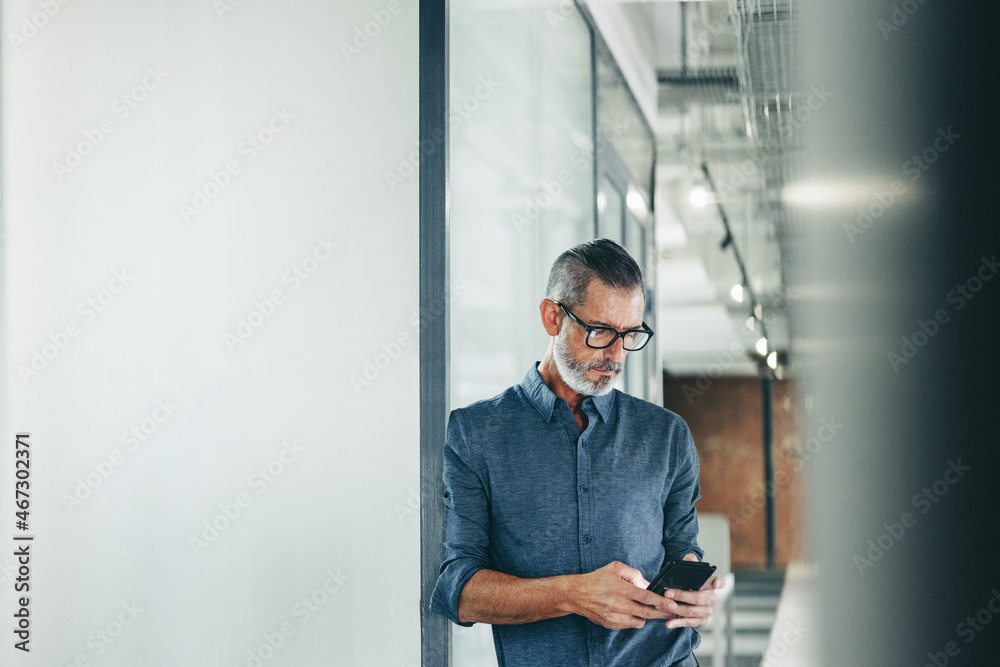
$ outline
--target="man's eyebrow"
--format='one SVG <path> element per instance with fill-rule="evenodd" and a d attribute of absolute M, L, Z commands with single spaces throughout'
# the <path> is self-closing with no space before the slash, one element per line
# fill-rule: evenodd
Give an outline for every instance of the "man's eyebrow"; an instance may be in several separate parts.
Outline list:
<path fill-rule="evenodd" d="M 593 326 L 599 326 L 607 328 L 615 329 L 617 331 L 621 331 L 642 330 L 642 324 L 635 325 L 623 329 L 619 329 L 609 323 L 602 321 L 594 321 L 590 323 Z"/>

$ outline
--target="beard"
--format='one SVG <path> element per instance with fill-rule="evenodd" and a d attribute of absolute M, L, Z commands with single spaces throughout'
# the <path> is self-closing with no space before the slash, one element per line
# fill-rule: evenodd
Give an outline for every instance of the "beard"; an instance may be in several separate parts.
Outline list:
<path fill-rule="evenodd" d="M 566 335 L 566 323 L 563 327 L 556 339 L 554 347 L 554 360 L 561 379 L 573 390 L 579 394 L 587 396 L 600 396 L 608 393 L 614 388 L 613 383 L 624 366 L 608 359 L 598 362 L 581 362 L 575 359 L 571 354 L 565 339 Z M 615 375 L 602 376 L 596 381 L 587 380 L 585 373 L 590 370 L 600 370 L 613 371 Z"/>

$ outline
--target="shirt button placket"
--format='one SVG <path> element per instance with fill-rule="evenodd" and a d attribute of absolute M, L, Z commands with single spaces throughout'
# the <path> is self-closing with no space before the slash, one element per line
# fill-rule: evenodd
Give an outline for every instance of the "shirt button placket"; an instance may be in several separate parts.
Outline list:
<path fill-rule="evenodd" d="M 602 630 L 596 626 L 590 626 L 588 633 L 589 648 L 588 653 L 588 662 L 590 667 L 600 667 L 604 662 L 601 655 L 599 634 Z"/>
<path fill-rule="evenodd" d="M 584 573 L 592 571 L 597 568 L 592 561 L 592 553 L 589 547 L 592 541 L 592 525 L 588 490 L 589 486 L 589 459 L 584 445 L 585 437 L 582 433 L 578 441 L 577 462 L 577 476 L 579 484 L 578 502 L 579 522 L 579 535 L 582 565 Z"/>

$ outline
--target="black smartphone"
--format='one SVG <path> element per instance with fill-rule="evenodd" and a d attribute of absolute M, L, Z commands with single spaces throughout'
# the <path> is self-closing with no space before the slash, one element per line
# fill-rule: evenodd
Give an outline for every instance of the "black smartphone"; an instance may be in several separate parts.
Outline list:
<path fill-rule="evenodd" d="M 651 582 L 647 589 L 662 596 L 666 589 L 699 590 L 715 571 L 716 567 L 706 562 L 682 561 L 666 561 L 658 574 Z"/>

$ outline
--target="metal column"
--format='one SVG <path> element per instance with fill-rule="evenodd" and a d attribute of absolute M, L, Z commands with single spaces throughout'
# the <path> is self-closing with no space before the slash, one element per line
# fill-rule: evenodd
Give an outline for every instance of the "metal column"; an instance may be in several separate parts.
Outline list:
<path fill-rule="evenodd" d="M 766 535 L 766 565 L 768 569 L 773 569 L 774 563 L 776 528 L 775 511 L 775 492 L 773 450 L 773 386 L 771 369 L 762 363 L 761 381 L 762 385 L 764 463 L 766 505 L 765 509 Z"/>
<path fill-rule="evenodd" d="M 429 611 L 430 598 L 443 557 L 444 518 L 442 467 L 448 405 L 448 351 L 449 347 L 448 260 L 448 0 L 419 0 L 419 143 L 420 149 L 419 186 L 419 325 L 420 357 L 420 420 L 421 664 L 425 667 L 448 667 L 450 663 L 450 631 L 448 619 Z"/>

